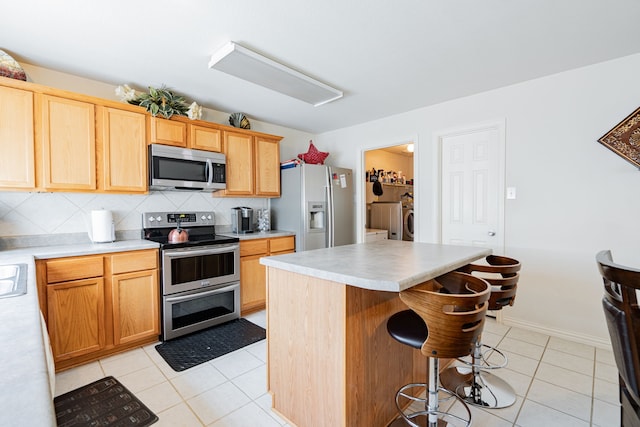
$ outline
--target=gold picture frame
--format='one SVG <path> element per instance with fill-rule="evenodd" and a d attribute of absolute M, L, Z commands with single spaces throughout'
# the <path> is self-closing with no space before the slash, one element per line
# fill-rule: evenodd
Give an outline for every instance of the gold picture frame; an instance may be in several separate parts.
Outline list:
<path fill-rule="evenodd" d="M 623 158 L 640 169 L 640 107 L 619 123 L 612 129 L 597 140 L 602 144 Z"/>

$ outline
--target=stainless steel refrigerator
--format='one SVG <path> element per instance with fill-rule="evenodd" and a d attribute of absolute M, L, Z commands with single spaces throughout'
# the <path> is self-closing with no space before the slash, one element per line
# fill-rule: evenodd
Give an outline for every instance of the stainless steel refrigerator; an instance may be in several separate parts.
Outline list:
<path fill-rule="evenodd" d="M 352 170 L 322 165 L 302 164 L 295 167 L 281 170 L 281 197 L 271 199 L 271 225 L 273 229 L 293 231 L 296 233 L 296 251 L 300 251 L 352 244 L 356 241 L 355 224 L 355 201 Z"/>

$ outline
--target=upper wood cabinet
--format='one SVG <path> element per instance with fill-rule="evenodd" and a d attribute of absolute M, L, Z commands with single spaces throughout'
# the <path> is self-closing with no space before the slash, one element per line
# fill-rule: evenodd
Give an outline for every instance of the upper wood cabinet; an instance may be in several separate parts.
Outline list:
<path fill-rule="evenodd" d="M 145 193 L 148 189 L 147 181 L 146 114 L 101 106 L 97 106 L 98 148 L 98 181 L 100 189 L 109 192 L 138 193 Z"/>
<path fill-rule="evenodd" d="M 168 145 L 186 148 L 187 146 L 187 124 L 181 121 L 164 119 L 157 117 L 149 117 L 149 143 Z"/>
<path fill-rule="evenodd" d="M 279 144 L 280 138 L 275 137 L 271 138 L 260 135 L 253 135 L 249 133 L 229 131 L 225 131 L 223 145 L 226 156 L 227 183 L 224 196 L 247 196 L 280 197 L 280 179 Z"/>
<path fill-rule="evenodd" d="M 271 139 L 260 136 L 255 136 L 255 194 L 259 196 L 276 197 L 280 197 L 280 164 L 279 139 Z"/>
<path fill-rule="evenodd" d="M 33 93 L 26 90 L 0 86 L 0 153 L 0 188 L 30 190 L 36 187 L 34 143 L 34 132 Z"/>
<path fill-rule="evenodd" d="M 240 133 L 229 131 L 224 131 L 224 152 L 226 156 L 226 186 L 225 195 L 250 196 L 254 194 L 254 158 L 253 137 L 248 134 Z"/>
<path fill-rule="evenodd" d="M 200 121 L 193 123 L 182 117 L 177 117 L 170 120 L 157 117 L 150 117 L 149 122 L 149 143 L 175 146 L 179 147 L 218 152 L 222 152 L 222 132 L 215 124 L 207 125 L 206 122 Z"/>
<path fill-rule="evenodd" d="M 215 128 L 207 127 L 199 125 L 189 124 L 189 132 L 188 145 L 194 149 L 218 152 L 222 152 L 222 130 Z"/>
<path fill-rule="evenodd" d="M 48 95 L 36 94 L 37 101 L 36 105 L 40 110 L 40 114 L 36 114 L 36 128 L 40 133 L 42 145 L 42 187 L 46 190 L 96 190 L 95 113 L 94 104 Z"/>
<path fill-rule="evenodd" d="M 147 145 L 153 143 L 209 151 L 226 153 L 227 189 L 213 193 L 217 196 L 246 197 L 280 197 L 279 143 L 281 137 L 199 120 L 192 120 L 181 116 L 170 119 L 152 117 L 141 107 L 74 93 L 18 80 L 0 77 L 0 190 L 78 192 L 107 192 L 137 194 L 148 192 L 148 181 Z"/>

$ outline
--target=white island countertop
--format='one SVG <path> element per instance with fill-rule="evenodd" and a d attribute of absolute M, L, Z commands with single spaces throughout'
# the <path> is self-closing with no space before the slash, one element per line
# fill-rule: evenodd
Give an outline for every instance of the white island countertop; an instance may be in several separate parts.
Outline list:
<path fill-rule="evenodd" d="M 260 263 L 266 266 L 371 290 L 398 292 L 434 278 L 491 254 L 491 249 L 477 247 L 446 245 L 394 240 L 377 241 L 260 258 Z"/>

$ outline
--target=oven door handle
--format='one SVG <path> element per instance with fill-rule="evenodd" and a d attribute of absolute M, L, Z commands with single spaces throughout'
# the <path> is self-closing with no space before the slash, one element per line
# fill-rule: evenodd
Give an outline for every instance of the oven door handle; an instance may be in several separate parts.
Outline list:
<path fill-rule="evenodd" d="M 200 250 L 195 250 L 191 249 L 187 251 L 178 251 L 172 252 L 171 250 L 167 250 L 163 251 L 163 254 L 168 257 L 189 257 L 203 255 L 218 254 L 233 251 L 240 247 L 237 245 L 222 246 L 218 248 L 212 248 Z"/>
<path fill-rule="evenodd" d="M 170 297 L 164 299 L 168 303 L 173 303 L 185 301 L 217 294 L 220 293 L 231 291 L 238 287 L 238 283 L 232 285 L 221 288 L 214 289 L 209 291 L 201 292 L 184 296 Z"/>

